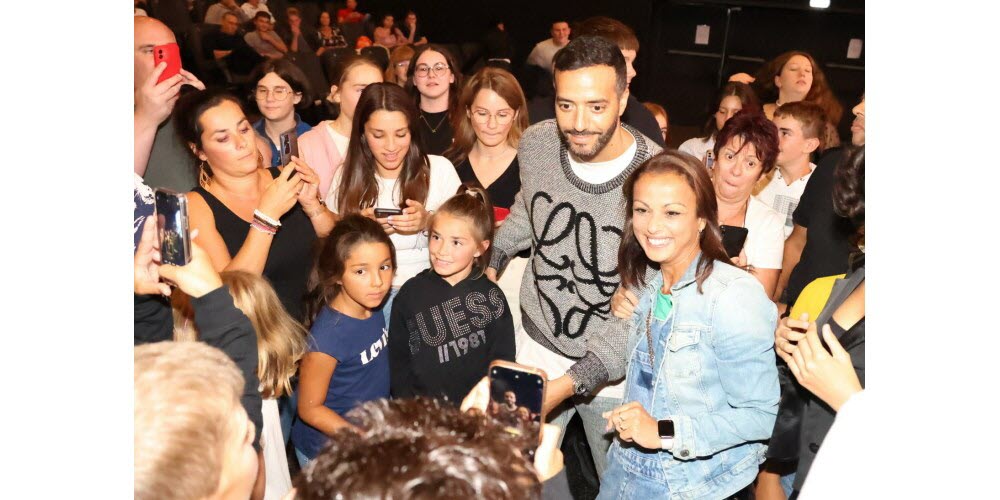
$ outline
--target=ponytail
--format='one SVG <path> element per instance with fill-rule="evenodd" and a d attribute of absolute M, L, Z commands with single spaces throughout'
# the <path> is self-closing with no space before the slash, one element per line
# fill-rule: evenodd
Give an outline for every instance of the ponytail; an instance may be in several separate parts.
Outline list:
<path fill-rule="evenodd" d="M 473 235 L 477 239 L 476 245 L 483 241 L 492 241 L 494 234 L 495 220 L 492 203 L 488 194 L 484 189 L 471 183 L 465 183 L 458 189 L 457 193 L 438 208 L 430 222 L 429 227 L 433 227 L 433 219 L 437 214 L 444 213 L 466 219 L 471 223 Z M 489 264 L 492 251 L 492 244 L 486 249 L 480 252 L 480 256 L 475 258 L 475 265 L 479 267 L 480 276 L 484 273 Z"/>

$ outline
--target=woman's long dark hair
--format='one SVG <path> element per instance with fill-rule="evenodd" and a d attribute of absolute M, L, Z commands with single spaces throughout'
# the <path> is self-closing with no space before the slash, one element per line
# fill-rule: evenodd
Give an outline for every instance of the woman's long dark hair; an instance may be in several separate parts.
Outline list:
<path fill-rule="evenodd" d="M 326 238 L 320 242 L 320 250 L 315 262 L 311 278 L 311 287 L 305 299 L 305 327 L 310 328 L 318 313 L 342 291 L 342 285 L 338 284 L 345 272 L 345 263 L 351 252 L 360 243 L 381 243 L 386 245 L 390 252 L 392 267 L 396 269 L 396 254 L 392 242 L 379 223 L 358 214 L 351 214 L 340 219 Z"/>
<path fill-rule="evenodd" d="M 645 275 L 648 269 L 655 268 L 655 264 L 647 258 L 634 233 L 632 226 L 633 199 L 635 184 L 643 175 L 672 173 L 683 178 L 688 185 L 694 191 L 697 205 L 696 216 L 706 221 L 705 229 L 699 235 L 699 243 L 701 254 L 697 267 L 697 280 L 698 291 L 702 292 L 702 284 L 711 274 L 716 260 L 727 263 L 731 262 L 722 244 L 721 231 L 718 224 L 718 211 L 716 197 L 711 179 L 701 162 L 686 154 L 673 149 L 665 149 L 660 153 L 648 159 L 631 174 L 622 188 L 626 202 L 624 230 L 618 254 L 619 263 L 618 268 L 623 288 L 630 288 L 645 285 Z"/>
<path fill-rule="evenodd" d="M 865 149 L 863 145 L 858 147 L 848 149 L 835 170 L 835 178 L 832 190 L 833 205 L 835 213 L 850 220 L 858 231 L 852 239 L 852 243 L 859 246 L 863 245 L 865 218 Z"/>
<path fill-rule="evenodd" d="M 406 208 L 404 200 L 411 199 L 425 204 L 429 188 L 430 174 L 429 158 L 421 149 L 422 140 L 417 122 L 418 114 L 416 107 L 405 91 L 396 84 L 381 82 L 368 85 L 362 93 L 356 107 L 350 140 L 339 186 L 337 212 L 343 215 L 375 206 L 378 198 L 378 189 L 376 160 L 365 140 L 365 125 L 373 113 L 380 110 L 402 112 L 406 117 L 411 137 L 410 145 L 404 157 L 397 185 L 401 195 L 399 208 Z"/>

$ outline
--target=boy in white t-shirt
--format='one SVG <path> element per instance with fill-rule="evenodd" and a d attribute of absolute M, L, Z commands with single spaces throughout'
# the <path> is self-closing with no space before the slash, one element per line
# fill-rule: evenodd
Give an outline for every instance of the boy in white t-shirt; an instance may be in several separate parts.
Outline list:
<path fill-rule="evenodd" d="M 823 110 L 815 104 L 800 101 L 784 104 L 777 108 L 772 118 L 779 131 L 779 152 L 776 162 L 776 168 L 771 179 L 757 195 L 760 200 L 784 216 L 784 237 L 788 238 L 793 228 L 792 216 L 807 183 L 816 165 L 810 162 L 811 154 L 822 146 L 821 133 L 824 129 L 826 120 Z"/>

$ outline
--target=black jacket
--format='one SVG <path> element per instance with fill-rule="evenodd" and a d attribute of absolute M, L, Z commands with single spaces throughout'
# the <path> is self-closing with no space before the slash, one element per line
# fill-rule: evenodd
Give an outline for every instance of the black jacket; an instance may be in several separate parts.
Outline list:
<path fill-rule="evenodd" d="M 391 393 L 395 399 L 419 396 L 444 397 L 458 405 L 477 382 L 487 374 L 489 363 L 497 359 L 513 361 L 515 352 L 513 321 L 506 298 L 498 286 L 474 268 L 469 277 L 453 287 L 430 268 L 408 280 L 402 287 L 392 305 L 389 334 Z"/>
<path fill-rule="evenodd" d="M 241 402 L 255 427 L 254 448 L 260 451 L 259 441 L 263 423 L 257 371 L 258 357 L 256 333 L 250 321 L 234 304 L 233 299 L 227 287 L 223 286 L 199 298 L 192 298 L 191 302 L 195 313 L 195 322 L 201 341 L 225 352 L 240 369 L 245 381 Z M 161 297 L 135 295 L 134 344 L 172 340 L 173 318 L 168 302 Z"/>

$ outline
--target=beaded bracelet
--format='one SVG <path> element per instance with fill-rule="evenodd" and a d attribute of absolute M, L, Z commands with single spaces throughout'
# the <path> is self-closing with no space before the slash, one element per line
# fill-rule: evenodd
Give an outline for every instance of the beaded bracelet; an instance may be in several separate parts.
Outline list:
<path fill-rule="evenodd" d="M 258 209 L 254 209 L 254 218 L 259 219 L 263 222 L 272 227 L 277 228 L 281 227 L 281 223 L 265 214 Z"/>
<path fill-rule="evenodd" d="M 272 236 L 276 235 L 276 229 L 261 223 L 255 218 L 250 224 L 251 227 L 256 230 L 269 235 Z"/>

